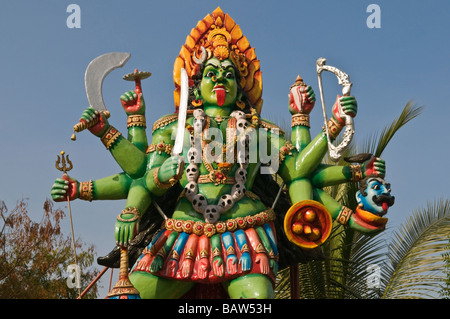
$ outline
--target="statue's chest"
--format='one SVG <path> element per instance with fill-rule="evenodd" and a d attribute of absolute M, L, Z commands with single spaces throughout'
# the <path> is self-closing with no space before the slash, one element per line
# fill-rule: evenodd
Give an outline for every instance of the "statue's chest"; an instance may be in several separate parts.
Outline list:
<path fill-rule="evenodd" d="M 187 199 L 191 201 L 193 208 L 198 212 L 203 214 L 206 221 L 211 222 L 217 221 L 221 214 L 227 211 L 245 195 L 245 185 L 247 177 L 248 157 L 248 139 L 243 138 L 244 128 L 239 129 L 239 125 L 246 123 L 245 116 L 239 118 L 233 117 L 221 122 L 211 120 L 211 118 L 197 114 L 194 119 L 191 134 L 191 147 L 187 155 L 188 165 L 185 171 L 188 182 L 185 187 L 185 195 Z M 207 200 L 208 196 L 199 192 L 199 185 L 208 184 L 212 186 L 228 185 L 229 193 L 221 195 L 216 204 L 208 204 Z"/>

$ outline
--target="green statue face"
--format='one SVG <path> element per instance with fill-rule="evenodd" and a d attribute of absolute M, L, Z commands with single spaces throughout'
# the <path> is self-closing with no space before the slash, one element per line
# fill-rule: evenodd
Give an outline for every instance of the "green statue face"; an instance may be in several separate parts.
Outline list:
<path fill-rule="evenodd" d="M 210 106 L 231 107 L 235 105 L 238 95 L 238 85 L 232 61 L 228 59 L 221 61 L 213 57 L 206 62 L 201 81 L 200 88 L 201 96 L 203 100 L 203 105 L 206 107 Z"/>

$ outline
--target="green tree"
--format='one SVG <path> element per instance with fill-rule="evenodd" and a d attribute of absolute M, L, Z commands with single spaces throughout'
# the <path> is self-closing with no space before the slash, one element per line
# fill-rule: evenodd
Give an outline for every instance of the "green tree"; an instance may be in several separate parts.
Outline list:
<path fill-rule="evenodd" d="M 394 233 L 390 245 L 386 232 L 371 236 L 358 233 L 334 222 L 332 233 L 322 248 L 326 259 L 298 265 L 300 298 L 431 298 L 439 295 L 439 289 L 443 281 L 443 239 L 447 237 L 450 230 L 450 220 L 449 201 L 442 200 L 431 204 L 425 209 L 416 211 L 407 222 Z M 348 155 L 363 152 L 371 153 L 380 157 L 398 130 L 416 117 L 422 112 L 422 107 L 415 107 L 412 103 L 408 103 L 398 118 L 388 125 L 374 138 L 368 138 L 363 144 L 360 152 L 354 144 L 347 151 Z M 355 210 L 357 204 L 354 195 L 357 189 L 355 182 L 344 185 L 326 188 L 327 192 L 344 205 Z M 278 293 L 277 298 L 289 298 L 291 285 L 290 274 L 291 270 L 287 268 L 279 272 L 276 290 Z"/>
<path fill-rule="evenodd" d="M 53 208 L 53 202 L 47 199 L 43 206 L 43 215 L 40 222 L 35 222 L 30 219 L 26 200 L 20 200 L 14 209 L 9 211 L 4 202 L 0 200 L 0 299 L 42 299 L 77 298 L 79 291 L 76 287 L 69 289 L 67 279 L 69 277 L 68 266 L 74 262 L 71 236 L 65 237 L 61 232 L 61 222 L 65 215 L 63 210 Z M 99 272 L 90 268 L 94 260 L 94 249 L 92 245 L 87 247 L 78 239 L 75 244 L 77 251 L 77 261 L 81 271 L 80 281 L 81 287 L 86 287 Z M 96 298 L 98 293 L 95 285 L 84 298 Z"/>

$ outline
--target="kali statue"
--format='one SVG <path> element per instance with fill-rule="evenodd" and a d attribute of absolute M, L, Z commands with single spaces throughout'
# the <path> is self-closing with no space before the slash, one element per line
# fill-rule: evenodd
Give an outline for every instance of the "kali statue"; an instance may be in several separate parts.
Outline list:
<path fill-rule="evenodd" d="M 315 104 L 315 93 L 299 76 L 289 91 L 288 111 L 292 114 L 292 130 L 290 140 L 286 139 L 282 129 L 261 117 L 262 103 L 262 83 L 260 65 L 254 50 L 231 17 L 218 8 L 196 24 L 188 36 L 174 64 L 175 113 L 160 118 L 153 124 L 151 144 L 146 141 L 146 108 L 139 80 L 135 90 L 123 94 L 120 99 L 128 120 L 128 137 L 124 136 L 110 124 L 106 115 L 90 107 L 82 113 L 81 123 L 90 123 L 89 131 L 99 138 L 121 168 L 123 172 L 104 178 L 82 182 L 65 174 L 53 184 L 52 195 L 54 201 L 127 199 L 117 218 L 115 229 L 116 248 L 107 256 L 99 258 L 99 264 L 118 268 L 119 260 L 125 282 L 111 297 L 132 292 L 143 298 L 219 297 L 242 298 L 273 298 L 277 270 L 296 263 L 321 257 L 320 245 L 328 238 L 333 220 L 365 233 L 375 233 L 383 230 L 387 221 L 383 216 L 394 201 L 384 180 L 385 162 L 371 155 L 347 165 L 325 165 L 322 160 L 328 154 L 330 144 L 357 114 L 356 99 L 348 94 L 338 97 L 331 110 L 332 114 L 314 140 L 310 136 L 309 115 Z M 367 181 L 357 195 L 360 206 L 351 208 L 343 206 L 324 191 L 323 187 L 362 180 Z"/>

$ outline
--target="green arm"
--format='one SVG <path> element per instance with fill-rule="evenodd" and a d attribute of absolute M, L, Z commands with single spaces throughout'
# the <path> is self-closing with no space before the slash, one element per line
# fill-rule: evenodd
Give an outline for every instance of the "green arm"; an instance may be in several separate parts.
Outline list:
<path fill-rule="evenodd" d="M 105 200 L 126 199 L 132 180 L 129 176 L 124 173 L 121 173 L 95 180 L 92 181 L 93 187 L 93 200 Z"/>
<path fill-rule="evenodd" d="M 305 126 L 297 125 L 292 128 L 291 137 L 292 144 L 296 147 L 296 149 L 300 152 L 311 142 L 310 129 L 309 127 Z"/>
<path fill-rule="evenodd" d="M 320 164 L 318 168 L 315 172 L 311 180 L 314 187 L 321 188 L 328 186 L 331 186 L 339 184 L 348 182 L 352 180 L 352 172 L 350 166 L 321 165 Z"/>
<path fill-rule="evenodd" d="M 125 173 L 129 175 L 133 178 L 138 178 L 143 176 L 146 170 L 147 158 L 146 154 L 135 146 L 135 145 L 121 135 L 120 134 L 115 141 L 109 148 L 109 150 L 115 160 Z"/>
<path fill-rule="evenodd" d="M 146 132 L 146 128 L 143 126 L 129 126 L 128 129 L 128 135 L 127 139 L 132 143 L 140 150 L 143 152 L 146 152 L 148 145 L 147 137 Z"/>

